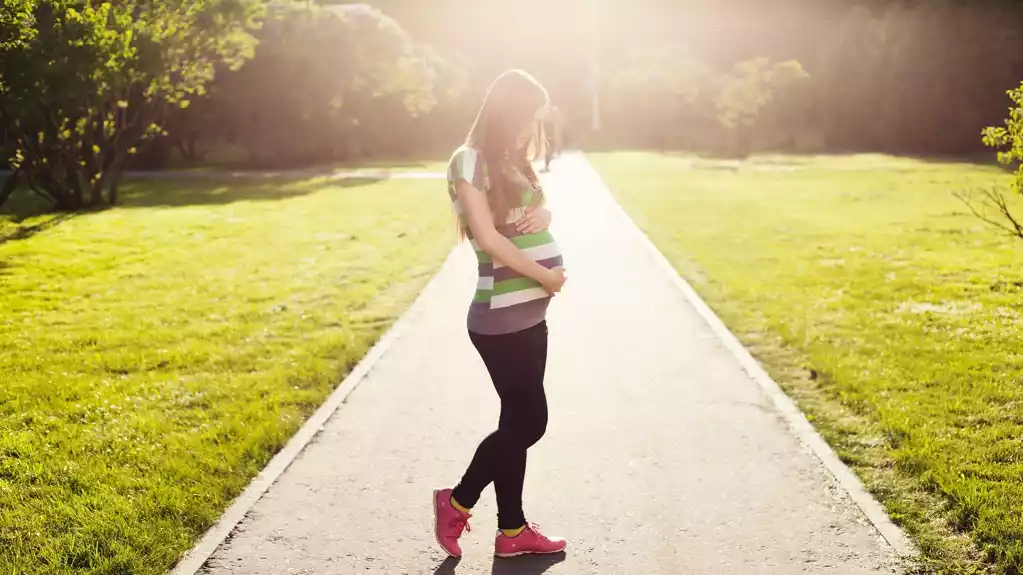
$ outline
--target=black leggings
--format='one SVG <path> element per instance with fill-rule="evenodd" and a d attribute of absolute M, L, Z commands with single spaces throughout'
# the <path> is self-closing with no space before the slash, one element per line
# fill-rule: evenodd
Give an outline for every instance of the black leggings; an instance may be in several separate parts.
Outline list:
<path fill-rule="evenodd" d="M 501 402 L 501 410 L 498 428 L 481 442 L 459 485 L 454 489 L 453 497 L 461 505 L 472 508 L 477 502 L 483 489 L 493 481 L 498 508 L 498 528 L 503 529 L 516 529 L 526 523 L 522 507 L 522 494 L 528 448 L 533 445 L 544 435 L 548 419 L 547 403 L 543 387 L 547 354 L 548 332 L 546 323 L 542 322 L 534 327 L 511 334 L 486 336 L 470 332 L 470 338 L 486 365 Z"/>

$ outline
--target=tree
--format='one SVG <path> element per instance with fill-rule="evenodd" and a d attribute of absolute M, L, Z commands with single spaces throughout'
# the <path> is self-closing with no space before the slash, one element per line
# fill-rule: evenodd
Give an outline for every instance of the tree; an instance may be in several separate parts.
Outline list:
<path fill-rule="evenodd" d="M 30 0 L 6 0 L 2 10 L 0 10 L 0 54 L 23 47 L 35 34 L 34 24 Z M 6 166 L 8 158 L 14 154 L 10 143 L 12 139 L 3 123 L 0 119 L 0 170 Z M 8 178 L 0 188 L 0 206 L 2 206 L 13 192 L 17 184 L 17 180 Z M 4 89 L 4 69 L 0 66 L 0 94 Z"/>
<path fill-rule="evenodd" d="M 763 110 L 773 101 L 777 92 L 795 82 L 809 77 L 798 61 L 795 60 L 773 64 L 764 57 L 736 63 L 733 73 L 722 78 L 720 91 L 716 100 L 717 118 L 729 135 L 729 145 L 733 153 L 744 154 L 748 151 L 749 140 L 748 131 L 755 123 Z"/>
<path fill-rule="evenodd" d="M 672 43 L 646 47 L 639 47 L 630 51 L 613 67 L 607 106 L 609 128 L 621 134 L 640 138 L 643 143 L 652 143 L 665 149 L 679 145 L 684 138 L 689 138 L 686 144 L 693 144 L 691 136 L 705 136 L 707 126 L 713 123 L 713 98 L 717 88 L 717 77 L 707 65 L 694 57 L 682 46 Z"/>
<path fill-rule="evenodd" d="M 998 160 L 1001 164 L 1014 167 L 1014 179 L 1011 185 L 1012 193 L 1023 195 L 1023 81 L 1020 86 L 1007 92 L 1012 104 L 1009 109 L 1009 116 L 1004 122 L 1005 126 L 994 126 L 985 128 L 982 132 L 984 144 L 990 147 L 999 148 Z M 971 194 L 957 194 L 958 198 L 965 203 L 979 219 L 1023 241 L 1023 219 L 1015 215 L 1009 207 L 1007 198 L 999 189 L 981 191 L 981 200 L 974 201 Z"/>
<path fill-rule="evenodd" d="M 168 161 L 172 150 L 177 152 L 186 163 L 193 165 L 201 164 L 209 151 L 212 143 L 215 139 L 230 138 L 230 134 L 224 134 L 227 127 L 219 118 L 216 96 L 212 92 L 190 98 L 188 106 L 184 108 L 176 107 L 171 110 L 166 121 L 166 137 L 153 143 L 157 149 L 148 154 L 162 159 L 160 167 Z M 141 158 L 141 160 L 148 160 L 151 158 Z"/>
<path fill-rule="evenodd" d="M 457 63 L 431 46 L 415 45 L 414 73 L 408 76 L 406 88 L 376 99 L 360 122 L 361 149 L 364 154 L 391 157 L 405 157 L 426 151 L 441 150 L 445 153 L 463 138 L 476 113 L 476 104 L 465 101 L 469 83 L 466 71 Z"/>
<path fill-rule="evenodd" d="M 1005 127 L 988 127 L 983 132 L 983 141 L 988 147 L 1009 148 L 998 153 L 998 161 L 1004 165 L 1010 166 L 1015 165 L 1015 178 L 1013 184 L 1013 190 L 1019 194 L 1023 194 L 1023 81 L 1020 86 L 1006 92 L 1013 104 L 1009 107 L 1009 117 L 1004 121 Z"/>
<path fill-rule="evenodd" d="M 53 202 L 57 208 L 70 210 L 116 204 L 118 185 L 126 157 L 151 137 L 161 133 L 169 110 L 187 106 L 191 97 L 202 94 L 213 77 L 217 65 L 236 68 L 252 54 L 255 41 L 250 31 L 258 27 L 264 8 L 262 0 L 125 0 L 111 3 L 82 0 L 25 0 L 21 4 L 33 23 L 33 34 L 27 41 L 0 44 L 0 58 L 4 63 L 0 88 L 0 117 L 15 149 L 10 164 L 14 171 L 7 187 L 22 183 Z"/>
<path fill-rule="evenodd" d="M 0 12 L 0 49 L 11 49 L 21 47 L 35 35 L 34 20 L 31 9 L 33 5 L 32 0 L 5 0 L 3 8 Z M 0 81 L 2 81 L 2 69 L 0 69 Z"/>
<path fill-rule="evenodd" d="M 438 55 L 416 45 L 400 25 L 374 8 L 362 4 L 325 7 L 306 4 L 275 5 L 266 24 L 258 35 L 260 43 L 253 60 L 236 72 L 222 76 L 215 86 L 215 105 L 223 121 L 249 153 L 251 161 L 261 166 L 310 164 L 358 156 L 375 131 L 387 130 L 391 140 L 401 137 L 393 129 L 406 118 L 432 110 L 447 87 L 437 85 Z"/>

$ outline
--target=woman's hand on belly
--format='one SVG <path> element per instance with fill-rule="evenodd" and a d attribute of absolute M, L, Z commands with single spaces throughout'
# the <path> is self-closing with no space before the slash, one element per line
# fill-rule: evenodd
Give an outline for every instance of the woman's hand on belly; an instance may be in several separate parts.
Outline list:
<path fill-rule="evenodd" d="M 532 206 L 526 209 L 526 214 L 515 223 L 517 231 L 522 234 L 529 234 L 541 232 L 549 228 L 551 217 L 550 211 L 543 207 Z"/>

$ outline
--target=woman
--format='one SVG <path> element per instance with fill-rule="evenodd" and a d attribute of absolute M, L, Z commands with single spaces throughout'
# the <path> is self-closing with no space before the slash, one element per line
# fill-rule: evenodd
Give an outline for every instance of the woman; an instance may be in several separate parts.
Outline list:
<path fill-rule="evenodd" d="M 498 428 L 480 443 L 458 486 L 434 491 L 435 532 L 438 543 L 450 556 L 461 557 L 459 538 L 468 525 L 471 510 L 488 484 L 494 483 L 498 508 L 498 532 L 494 552 L 499 557 L 562 552 L 566 546 L 565 540 L 542 535 L 534 524 L 527 523 L 522 509 L 522 495 L 527 450 L 543 436 L 547 422 L 547 405 L 543 386 L 547 349 L 546 311 L 551 297 L 560 291 L 566 280 L 559 249 L 547 229 L 551 216 L 543 207 L 544 195 L 531 164 L 543 146 L 542 115 L 550 104 L 545 88 L 525 72 L 514 70 L 501 75 L 491 86 L 465 144 L 455 151 L 448 168 L 448 189 L 464 236 L 470 238 L 479 262 L 479 281 L 467 318 L 470 339 L 485 363 L 502 404 Z"/>

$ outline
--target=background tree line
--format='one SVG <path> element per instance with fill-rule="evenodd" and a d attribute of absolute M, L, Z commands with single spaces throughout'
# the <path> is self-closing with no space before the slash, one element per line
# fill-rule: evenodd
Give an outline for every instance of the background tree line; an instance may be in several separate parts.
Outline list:
<path fill-rule="evenodd" d="M 584 133 L 589 123 L 589 63 L 593 37 L 590 19 L 595 13 L 599 35 L 600 90 L 606 126 L 601 140 L 615 146 L 680 147 L 710 151 L 730 149 L 731 128 L 720 117 L 735 114 L 722 108 L 722 90 L 737 76 L 748 75 L 751 63 L 763 57 L 772 62 L 798 61 L 809 77 L 780 89 L 767 82 L 741 82 L 753 92 L 745 100 L 767 99 L 747 135 L 749 150 L 840 152 L 863 150 L 921 155 L 973 153 L 984 149 L 978 131 L 1003 119 L 1009 102 L 1004 93 L 1023 78 L 1023 2 L 1013 1 L 878 0 L 852 3 L 829 0 L 731 0 L 713 3 L 690 0 L 568 0 L 558 3 L 526 0 L 510 5 L 484 0 L 471 7 L 452 0 L 418 3 L 405 0 L 379 0 L 373 3 L 404 24 L 413 36 L 450 52 L 471 56 L 468 66 L 475 98 L 488 80 L 501 69 L 519 65 L 535 73 L 572 114 L 576 134 Z M 732 99 L 740 95 L 732 81 Z"/>
<path fill-rule="evenodd" d="M 923 155 L 968 154 L 983 149 L 979 130 L 1005 119 L 1009 90 L 1023 77 L 1023 3 L 1016 1 L 866 1 L 854 6 L 835 0 L 732 0 L 714 3 L 670 0 L 458 1 L 377 0 L 368 4 L 269 0 L 5 0 L 0 21 L 0 147 L 13 173 L 0 200 L 20 182 L 65 208 L 114 203 L 120 169 L 225 163 L 278 169 L 368 158 L 443 154 L 463 137 L 488 82 L 503 69 L 520 66 L 536 74 L 567 113 L 572 139 L 587 146 L 681 148 L 708 153 L 873 151 Z M 590 134 L 593 62 L 598 63 L 603 130 Z"/>

